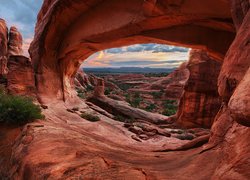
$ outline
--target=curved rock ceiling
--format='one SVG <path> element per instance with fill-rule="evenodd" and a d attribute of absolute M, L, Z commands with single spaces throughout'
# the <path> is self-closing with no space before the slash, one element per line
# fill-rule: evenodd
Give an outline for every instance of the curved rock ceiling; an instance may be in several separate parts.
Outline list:
<path fill-rule="evenodd" d="M 228 48 L 235 36 L 235 29 L 232 20 L 230 10 L 230 4 L 224 0 L 206 0 L 201 3 L 199 0 L 130 0 L 123 1 L 121 0 L 59 0 L 45 0 L 41 10 L 38 16 L 35 37 L 29 50 L 35 67 L 37 82 L 37 86 L 40 94 L 45 94 L 52 97 L 56 96 L 60 99 L 65 96 L 72 96 L 70 89 L 71 78 L 74 74 L 84 59 L 96 52 L 104 49 L 139 43 L 162 43 L 202 49 L 207 50 L 214 57 L 219 60 L 222 60 Z"/>

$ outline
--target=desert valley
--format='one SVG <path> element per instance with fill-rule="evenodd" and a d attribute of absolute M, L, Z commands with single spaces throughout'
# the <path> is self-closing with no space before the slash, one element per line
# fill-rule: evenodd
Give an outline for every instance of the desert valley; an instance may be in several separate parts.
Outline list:
<path fill-rule="evenodd" d="M 1 14 L 0 10 L 0 179 L 28 180 L 53 179 L 122 179 L 135 180 L 139 179 L 182 180 L 250 180 L 250 30 L 250 0 L 206 0 L 202 2 L 197 0 L 75 0 L 43 0 L 38 14 L 32 42 L 27 44 L 26 32 L 23 27 L 8 26 L 10 16 Z M 29 8 L 34 8 L 28 3 Z"/>

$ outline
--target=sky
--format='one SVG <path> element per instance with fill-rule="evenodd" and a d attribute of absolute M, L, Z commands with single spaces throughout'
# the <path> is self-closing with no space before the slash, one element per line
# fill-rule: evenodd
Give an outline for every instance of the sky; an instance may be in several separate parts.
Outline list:
<path fill-rule="evenodd" d="M 0 0 L 0 18 L 4 19 L 6 22 L 8 27 L 15 26 L 18 28 L 21 33 L 22 33 L 24 42 L 23 43 L 23 47 L 25 55 L 29 56 L 28 55 L 27 49 L 29 48 L 29 45 L 33 38 L 34 34 L 34 29 L 37 15 L 42 4 L 43 0 Z"/>
<path fill-rule="evenodd" d="M 170 46 L 161 44 L 155 44 L 139 44 L 117 48 L 110 49 L 95 53 L 87 59 L 84 62 L 82 66 L 87 67 L 155 67 L 168 68 L 177 67 L 184 61 L 188 59 L 188 54 L 189 50 L 181 47 Z M 0 0 L 0 18 L 5 19 L 9 28 L 11 26 L 16 26 L 22 34 L 24 42 L 23 43 L 24 55 L 29 56 L 28 51 L 29 45 L 33 38 L 34 34 L 34 29 L 37 15 L 42 4 L 43 0 Z"/>
<path fill-rule="evenodd" d="M 125 46 L 120 48 L 113 48 L 98 52 L 94 54 L 84 61 L 81 67 L 112 67 L 116 68 L 121 67 L 140 67 L 163 68 L 175 68 L 188 59 L 189 53 L 189 49 L 181 47 L 172 46 L 161 44 L 156 44 L 152 43 L 150 44 L 138 44 L 129 46 Z"/>

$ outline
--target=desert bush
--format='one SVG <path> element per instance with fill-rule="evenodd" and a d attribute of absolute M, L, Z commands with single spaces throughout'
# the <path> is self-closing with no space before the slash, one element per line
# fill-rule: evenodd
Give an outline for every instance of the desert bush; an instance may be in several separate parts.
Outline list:
<path fill-rule="evenodd" d="M 134 122 L 134 119 L 125 117 L 121 115 L 116 115 L 114 119 L 121 122 L 130 123 Z"/>
<path fill-rule="evenodd" d="M 112 90 L 109 88 L 105 88 L 105 90 L 104 94 L 106 95 L 110 95 L 110 94 Z"/>
<path fill-rule="evenodd" d="M 134 87 L 133 85 L 118 83 L 116 83 L 116 84 L 121 90 L 126 91 L 129 89 Z"/>
<path fill-rule="evenodd" d="M 164 92 L 159 91 L 161 92 L 151 92 L 151 95 L 156 99 L 158 99 L 162 97 L 163 93 Z"/>
<path fill-rule="evenodd" d="M 85 93 L 82 89 L 76 89 L 77 93 L 77 96 L 83 99 L 85 99 L 86 98 Z"/>
<path fill-rule="evenodd" d="M 90 85 L 87 85 L 86 90 L 87 92 L 95 90 L 94 89 L 94 87 Z"/>
<path fill-rule="evenodd" d="M 177 108 L 177 104 L 176 100 L 166 100 L 163 104 L 164 109 L 162 113 L 163 114 L 167 116 L 170 116 L 176 114 L 177 110 L 178 106 Z"/>
<path fill-rule="evenodd" d="M 135 95 L 134 93 L 132 97 L 130 94 L 125 94 L 126 102 L 128 102 L 131 106 L 136 108 L 139 107 L 142 100 L 142 98 L 140 96 L 139 92 L 136 92 Z"/>
<path fill-rule="evenodd" d="M 87 113 L 82 113 L 80 116 L 85 119 L 89 121 L 94 122 L 100 121 L 100 118 L 98 116 Z"/>
<path fill-rule="evenodd" d="M 145 110 L 151 112 L 156 108 L 156 105 L 154 104 L 148 104 L 150 105 L 146 106 Z"/>
<path fill-rule="evenodd" d="M 2 91 L 0 91 L 0 122 L 8 124 L 21 125 L 31 122 L 36 119 L 42 119 L 45 117 L 41 114 L 41 110 L 39 106 L 34 104 L 30 98 L 18 96 L 8 95 Z"/>
<path fill-rule="evenodd" d="M 132 99 L 130 103 L 131 106 L 136 108 L 139 107 L 142 100 L 140 97 L 136 97 Z"/>

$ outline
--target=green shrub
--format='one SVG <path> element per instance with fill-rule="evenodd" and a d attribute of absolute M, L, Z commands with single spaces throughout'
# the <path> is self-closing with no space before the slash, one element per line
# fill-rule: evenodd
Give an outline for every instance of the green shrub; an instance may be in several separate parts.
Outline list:
<path fill-rule="evenodd" d="M 109 88 L 105 88 L 105 90 L 104 94 L 106 95 L 110 95 L 110 94 L 112 90 Z"/>
<path fill-rule="evenodd" d="M 137 91 L 133 96 L 132 98 L 130 94 L 125 94 L 126 102 L 128 102 L 131 106 L 136 108 L 139 107 L 142 100 L 142 98 L 141 98 L 139 93 Z"/>
<path fill-rule="evenodd" d="M 77 94 L 77 96 L 81 98 L 81 99 L 85 99 L 86 98 L 85 93 L 82 89 L 76 88 Z"/>
<path fill-rule="evenodd" d="M 34 104 L 33 103 L 31 99 L 26 97 L 8 95 L 6 94 L 2 91 L 0 91 L 0 122 L 6 123 L 7 124 L 22 125 L 32 121 L 36 119 L 42 119 L 45 117 L 41 114 L 41 110 L 39 106 Z"/>
<path fill-rule="evenodd" d="M 131 98 L 130 95 L 131 94 L 125 94 L 124 97 L 125 95 L 126 102 L 128 102 L 129 103 Z"/>
<path fill-rule="evenodd" d="M 162 97 L 163 93 L 164 92 L 159 91 L 161 92 L 151 92 L 151 95 L 156 99 L 158 99 Z"/>
<path fill-rule="evenodd" d="M 80 116 L 85 119 L 89 121 L 94 122 L 100 121 L 100 118 L 98 116 L 86 113 L 82 113 Z"/>
<path fill-rule="evenodd" d="M 134 122 L 134 119 L 125 117 L 121 115 L 116 115 L 114 119 L 118 121 L 126 123 L 130 123 Z"/>
<path fill-rule="evenodd" d="M 126 91 L 129 89 L 134 87 L 134 85 L 127 84 L 117 83 L 116 84 L 121 90 Z"/>
<path fill-rule="evenodd" d="M 176 100 L 166 100 L 163 104 L 164 109 L 162 113 L 163 114 L 167 116 L 170 116 L 176 114 L 177 110 L 178 106 L 177 108 L 177 104 Z"/>
<path fill-rule="evenodd" d="M 155 104 L 151 104 L 147 106 L 146 106 L 145 110 L 151 112 L 156 108 L 156 105 Z"/>
<path fill-rule="evenodd" d="M 86 89 L 87 93 L 89 91 L 93 91 L 94 89 L 94 87 L 90 85 L 87 85 Z"/>
<path fill-rule="evenodd" d="M 82 99 L 85 99 L 86 98 L 85 93 L 79 93 L 76 95 Z"/>

